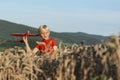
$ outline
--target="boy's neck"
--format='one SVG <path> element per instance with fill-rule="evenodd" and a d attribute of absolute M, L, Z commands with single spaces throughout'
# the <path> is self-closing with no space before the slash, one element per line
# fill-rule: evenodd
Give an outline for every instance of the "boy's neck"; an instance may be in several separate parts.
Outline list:
<path fill-rule="evenodd" d="M 42 40 L 47 40 L 51 38 L 46 38 L 48 39 L 44 39 Z"/>

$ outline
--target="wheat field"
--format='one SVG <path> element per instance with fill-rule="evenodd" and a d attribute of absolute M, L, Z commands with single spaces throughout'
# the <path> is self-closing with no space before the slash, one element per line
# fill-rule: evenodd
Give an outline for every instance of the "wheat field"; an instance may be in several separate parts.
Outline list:
<path fill-rule="evenodd" d="M 53 55 L 51 56 L 47 56 L 46 58 L 46 55 L 40 56 L 32 56 L 28 54 L 30 53 L 26 53 L 25 49 L 17 46 L 13 47 L 15 48 L 10 48 L 0 52 L 0 80 L 119 80 L 120 78 L 120 51 L 119 38 L 116 36 L 111 36 L 112 41 L 104 41 L 103 43 L 99 44 L 92 45 L 74 44 L 70 46 L 64 45 L 63 43 L 59 43 L 57 52 Z"/>

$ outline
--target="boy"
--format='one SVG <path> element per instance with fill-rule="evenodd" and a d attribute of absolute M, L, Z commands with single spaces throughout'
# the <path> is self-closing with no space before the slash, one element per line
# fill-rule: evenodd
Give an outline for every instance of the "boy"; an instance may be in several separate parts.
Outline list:
<path fill-rule="evenodd" d="M 37 44 L 33 50 L 31 50 L 28 42 L 27 36 L 24 36 L 23 38 L 24 44 L 25 42 L 27 52 L 31 54 L 35 54 L 36 52 L 41 51 L 43 54 L 43 52 L 47 54 L 48 55 L 50 55 L 54 53 L 54 51 L 58 50 L 57 49 L 56 40 L 52 38 L 49 38 L 50 32 L 50 31 L 46 25 L 43 25 L 39 27 L 38 31 L 40 36 L 43 40 L 40 42 L 36 41 L 38 42 L 36 42 Z"/>

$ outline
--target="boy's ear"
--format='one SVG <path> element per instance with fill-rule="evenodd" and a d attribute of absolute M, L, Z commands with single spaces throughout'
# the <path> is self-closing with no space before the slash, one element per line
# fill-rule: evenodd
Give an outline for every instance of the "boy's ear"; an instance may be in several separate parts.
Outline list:
<path fill-rule="evenodd" d="M 50 34 L 50 31 L 47 32 Z"/>

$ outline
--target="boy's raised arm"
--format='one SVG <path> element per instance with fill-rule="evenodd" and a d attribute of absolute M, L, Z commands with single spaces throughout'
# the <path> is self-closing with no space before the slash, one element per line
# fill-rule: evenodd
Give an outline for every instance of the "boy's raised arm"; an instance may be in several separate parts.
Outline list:
<path fill-rule="evenodd" d="M 30 47 L 29 45 L 27 36 L 23 36 L 23 40 L 26 46 L 26 50 L 28 54 L 29 52 L 31 56 L 33 54 L 33 52 Z"/>

